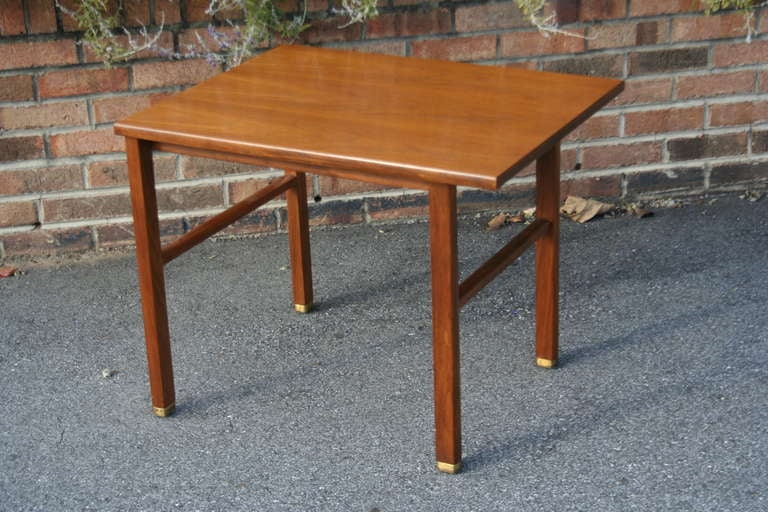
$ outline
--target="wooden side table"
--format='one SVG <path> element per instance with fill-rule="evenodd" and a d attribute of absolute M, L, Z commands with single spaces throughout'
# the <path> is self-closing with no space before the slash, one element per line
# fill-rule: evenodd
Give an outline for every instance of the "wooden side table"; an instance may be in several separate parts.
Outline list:
<path fill-rule="evenodd" d="M 115 124 L 115 133 L 125 136 L 135 228 L 136 248 L 153 409 L 158 416 L 166 416 L 174 412 L 175 402 L 163 267 L 187 250 L 280 194 L 286 194 L 294 303 L 297 312 L 309 312 L 313 303 L 305 172 L 428 191 L 431 262 L 435 421 L 437 466 L 440 471 L 457 473 L 461 466 L 458 314 L 463 305 L 521 254 L 536 242 L 536 364 L 549 368 L 556 366 L 558 347 L 558 220 L 560 156 L 559 144 L 563 137 L 623 90 L 623 82 L 615 80 L 293 46 L 276 48 Z M 286 169 L 283 177 L 166 245 L 161 247 L 152 157 L 155 150 Z M 495 190 L 535 159 L 537 219 L 460 284 L 457 258 L 457 186 Z"/>

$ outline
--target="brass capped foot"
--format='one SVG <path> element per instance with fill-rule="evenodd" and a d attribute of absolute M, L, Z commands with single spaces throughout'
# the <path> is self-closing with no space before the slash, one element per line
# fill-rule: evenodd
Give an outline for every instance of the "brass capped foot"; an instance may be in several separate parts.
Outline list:
<path fill-rule="evenodd" d="M 308 313 L 312 309 L 313 305 L 311 302 L 310 304 L 304 305 L 299 304 L 295 304 L 295 310 L 300 313 Z"/>
<path fill-rule="evenodd" d="M 460 472 L 461 468 L 461 462 L 454 464 L 443 462 L 437 461 L 437 469 L 442 472 L 452 474 L 456 474 Z"/>
<path fill-rule="evenodd" d="M 167 417 L 173 414 L 175 410 L 175 403 L 173 403 L 166 407 L 159 407 L 153 406 L 153 410 L 155 415 L 159 417 Z"/>
<path fill-rule="evenodd" d="M 541 367 L 546 368 L 554 368 L 556 365 L 556 360 L 552 360 L 543 358 L 536 358 L 536 364 Z"/>

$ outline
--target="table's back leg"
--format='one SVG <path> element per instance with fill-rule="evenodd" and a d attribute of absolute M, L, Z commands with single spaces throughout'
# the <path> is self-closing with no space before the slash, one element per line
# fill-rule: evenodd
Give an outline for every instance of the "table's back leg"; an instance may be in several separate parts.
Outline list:
<path fill-rule="evenodd" d="M 126 150 L 133 211 L 136 246 L 136 255 L 141 296 L 152 403 L 155 414 L 159 416 L 167 416 L 173 413 L 175 408 L 175 396 L 165 291 L 163 261 L 162 260 L 151 145 L 146 142 L 126 137 Z"/>
<path fill-rule="evenodd" d="M 536 167 L 536 188 L 537 192 L 536 209 L 537 218 L 544 219 L 550 223 L 549 229 L 536 243 L 536 364 L 543 367 L 552 368 L 557 364 L 558 350 L 559 310 L 558 304 L 559 282 L 559 196 L 560 174 L 560 149 L 558 143 L 538 160 Z"/>
<path fill-rule="evenodd" d="M 290 252 L 290 259 L 294 302 L 296 311 L 306 313 L 310 311 L 313 305 L 313 292 L 307 204 L 306 179 L 304 172 L 289 172 L 296 176 L 295 185 L 286 191 L 288 219 L 288 229 Z"/>
<path fill-rule="evenodd" d="M 455 473 L 461 469 L 461 429 L 458 302 L 458 275 L 456 209 L 456 186 L 436 185 L 430 189 L 429 198 L 432 298 L 433 350 L 435 426 L 437 468 L 442 472 Z"/>

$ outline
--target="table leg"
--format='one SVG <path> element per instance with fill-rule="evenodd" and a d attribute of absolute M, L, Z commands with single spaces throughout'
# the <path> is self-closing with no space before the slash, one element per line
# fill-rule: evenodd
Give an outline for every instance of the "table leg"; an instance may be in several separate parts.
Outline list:
<path fill-rule="evenodd" d="M 560 148 L 558 143 L 538 160 L 536 167 L 536 188 L 537 192 L 536 207 L 536 217 L 550 222 L 547 232 L 536 243 L 536 364 L 542 367 L 551 368 L 557 364 L 558 350 L 559 314 L 558 300 L 559 286 L 559 196 L 560 174 Z"/>
<path fill-rule="evenodd" d="M 290 259 L 294 302 L 296 311 L 306 313 L 310 311 L 313 305 L 313 293 L 308 218 L 306 183 L 305 173 L 299 172 L 285 173 L 296 175 L 295 185 L 286 191 L 288 218 L 288 228 L 290 252 Z"/>
<path fill-rule="evenodd" d="M 461 467 L 461 430 L 458 305 L 458 275 L 456 209 L 456 187 L 451 185 L 435 185 L 429 191 L 429 220 L 431 257 L 433 348 L 436 454 L 438 470 L 449 473 L 457 473 Z"/>
<path fill-rule="evenodd" d="M 141 296 L 152 403 L 155 414 L 159 416 L 167 416 L 173 413 L 175 408 L 175 396 L 166 302 L 163 264 L 162 260 L 151 145 L 146 142 L 131 138 L 126 138 L 126 150 L 133 211 L 138 275 Z"/>

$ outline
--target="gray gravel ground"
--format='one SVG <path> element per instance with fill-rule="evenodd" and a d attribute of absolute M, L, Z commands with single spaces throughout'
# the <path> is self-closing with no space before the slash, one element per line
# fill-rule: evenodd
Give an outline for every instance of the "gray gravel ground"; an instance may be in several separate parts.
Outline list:
<path fill-rule="evenodd" d="M 547 371 L 533 365 L 532 253 L 525 256 L 464 308 L 461 319 L 465 471 L 455 476 L 436 473 L 433 458 L 428 251 L 425 223 L 353 227 L 312 232 L 317 310 L 308 316 L 292 312 L 285 235 L 250 240 L 207 242 L 170 265 L 167 272 L 178 403 L 177 415 L 163 420 L 151 415 L 134 262 L 130 257 L 35 269 L 20 277 L 0 279 L 0 510 L 140 510 L 517 511 L 765 511 L 768 499 L 768 199 L 754 203 L 727 196 L 715 202 L 659 211 L 650 219 L 622 217 L 582 224 L 563 223 L 561 368 Z M 516 227 L 488 233 L 481 228 L 487 218 L 463 220 L 460 231 L 461 267 L 468 272 L 511 236 Z M 104 368 L 117 370 L 110 379 L 101 375 Z"/>

